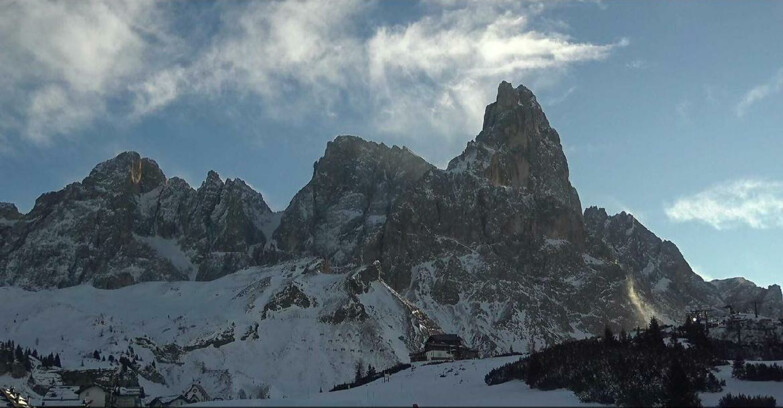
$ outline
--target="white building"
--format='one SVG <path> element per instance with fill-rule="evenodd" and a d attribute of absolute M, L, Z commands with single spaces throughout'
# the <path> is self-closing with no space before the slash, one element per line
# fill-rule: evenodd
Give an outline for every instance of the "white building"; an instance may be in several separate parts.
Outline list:
<path fill-rule="evenodd" d="M 198 384 L 192 384 L 190 388 L 184 393 L 184 397 L 189 401 L 194 402 L 201 402 L 210 400 L 209 396 L 202 386 Z"/>
<path fill-rule="evenodd" d="M 85 406 L 79 396 L 79 391 L 80 387 L 76 386 L 51 386 L 41 401 L 41 407 L 80 407 Z"/>
<path fill-rule="evenodd" d="M 78 392 L 79 398 L 87 407 L 106 407 L 107 392 L 101 387 L 97 385 L 90 385 L 81 387 L 80 387 Z"/>
<path fill-rule="evenodd" d="M 120 408 L 127 408 L 140 407 L 143 405 L 141 400 L 142 396 L 142 391 L 140 387 L 119 387 L 115 390 L 114 399 L 114 406 Z"/>

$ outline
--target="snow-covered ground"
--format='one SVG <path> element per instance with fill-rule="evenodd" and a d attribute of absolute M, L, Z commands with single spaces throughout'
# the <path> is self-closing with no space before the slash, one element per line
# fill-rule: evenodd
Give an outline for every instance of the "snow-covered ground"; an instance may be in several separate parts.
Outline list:
<path fill-rule="evenodd" d="M 225 399 L 260 395 L 268 386 L 271 396 L 304 396 L 352 380 L 356 363 L 383 369 L 408 360 L 409 350 L 420 347 L 427 335 L 413 310 L 382 281 L 361 281 L 352 273 L 322 273 L 315 259 L 302 259 L 264 268 L 250 268 L 210 282 L 147 282 L 115 290 L 101 290 L 87 285 L 33 292 L 14 287 L 0 287 L 0 298 L 5 303 L 0 310 L 0 340 L 10 340 L 43 353 L 60 353 L 63 369 L 118 368 L 110 363 L 91 358 L 96 349 L 106 358 L 112 354 L 116 360 L 131 347 L 142 367 L 155 361 L 157 370 L 165 380 L 165 385 L 140 377 L 140 382 L 149 396 L 179 394 L 199 381 L 212 396 Z"/>
<path fill-rule="evenodd" d="M 518 360 L 517 356 L 473 360 L 467 360 L 431 365 L 416 362 L 413 369 L 404 370 L 391 376 L 388 383 L 378 380 L 360 387 L 342 391 L 322 393 L 300 398 L 229 401 L 215 401 L 192 405 L 201 407 L 252 406 L 410 406 L 416 404 L 421 407 L 434 406 L 600 406 L 596 404 L 582 404 L 571 391 L 565 390 L 543 391 L 530 388 L 519 380 L 493 386 L 487 386 L 483 379 L 489 371 L 506 363 Z"/>
<path fill-rule="evenodd" d="M 726 385 L 721 392 L 715 393 L 701 393 L 700 396 L 703 406 L 716 406 L 721 397 L 729 393 L 736 395 L 743 394 L 753 396 L 771 396 L 775 398 L 779 407 L 783 402 L 783 383 L 770 381 L 744 381 L 731 377 L 732 365 L 727 365 L 718 367 L 719 371 L 716 376 L 719 380 L 722 379 L 726 381 Z M 750 363 L 759 363 L 783 365 L 783 361 L 767 361 L 761 362 L 747 361 Z"/>
<path fill-rule="evenodd" d="M 379 380 L 354 389 L 317 394 L 299 398 L 256 400 L 215 401 L 191 405 L 195 407 L 268 406 L 411 406 L 416 403 L 419 407 L 433 406 L 600 406 L 600 404 L 581 403 L 572 392 L 567 390 L 542 391 L 530 388 L 521 381 L 511 381 L 500 385 L 488 386 L 484 383 L 484 377 L 490 370 L 520 358 L 513 356 L 452 362 L 435 365 L 415 364 L 414 370 L 408 369 L 392 375 L 388 383 Z M 783 384 L 774 382 L 758 382 L 737 380 L 731 377 L 731 365 L 719 367 L 715 376 L 726 381 L 726 385 L 720 393 L 700 393 L 703 406 L 716 406 L 721 397 L 727 394 L 766 395 L 774 397 L 779 403 L 783 401 Z"/>

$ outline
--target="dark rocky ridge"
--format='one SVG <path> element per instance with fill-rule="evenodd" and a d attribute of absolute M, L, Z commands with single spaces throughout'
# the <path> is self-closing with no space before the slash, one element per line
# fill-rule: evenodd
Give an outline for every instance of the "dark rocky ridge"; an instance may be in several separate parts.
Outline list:
<path fill-rule="evenodd" d="M 624 212 L 609 217 L 603 208 L 590 207 L 585 210 L 584 218 L 587 232 L 589 252 L 594 256 L 617 262 L 633 280 L 636 294 L 648 303 L 655 306 L 654 313 L 670 316 L 679 316 L 689 307 L 697 307 L 709 305 L 721 307 L 723 302 L 721 294 L 694 272 L 675 245 L 669 241 L 662 240 L 650 231 L 631 215 Z"/>
<path fill-rule="evenodd" d="M 780 290 L 709 284 L 695 274 L 674 244 L 660 239 L 627 213 L 610 216 L 595 206 L 582 211 L 578 195 L 569 180 L 569 171 L 558 133 L 552 128 L 531 90 L 502 82 L 499 87 L 497 100 L 486 108 L 483 130 L 445 170 L 436 168 L 406 149 L 367 141 L 351 136 L 340 136 L 328 144 L 324 156 L 314 164 L 313 177 L 282 214 L 272 212 L 259 194 L 240 179 L 223 181 L 212 171 L 197 190 L 177 177 L 167 179 L 155 162 L 130 151 L 98 165 L 84 181 L 41 196 L 30 214 L 19 214 L 13 205 L 0 205 L 0 283 L 31 288 L 74 285 L 87 282 L 100 287 L 113 288 L 148 280 L 214 279 L 245 267 L 305 256 L 323 257 L 325 269 L 338 271 L 380 261 L 384 281 L 419 307 L 445 331 L 458 333 L 487 352 L 558 341 L 567 337 L 600 332 L 606 324 L 628 329 L 645 323 L 653 314 L 669 322 L 681 319 L 687 307 L 723 307 L 727 300 L 765 299 L 771 312 L 783 310 Z"/>
<path fill-rule="evenodd" d="M 744 313 L 753 313 L 757 312 L 766 316 L 783 316 L 783 293 L 781 290 L 781 286 L 776 284 L 770 285 L 766 288 L 760 287 L 754 283 L 741 277 L 718 280 L 712 280 L 710 283 L 716 287 L 723 296 L 727 305 L 730 305 L 734 311 Z"/>
<path fill-rule="evenodd" d="M 97 165 L 83 181 L 70 184 L 62 190 L 41 195 L 28 214 L 16 216 L 12 209 L 3 212 L 12 214 L 14 223 L 4 222 L 0 245 L 0 282 L 30 288 L 73 286 L 87 281 L 101 288 L 115 288 L 150 280 L 184 280 L 194 275 L 198 279 L 210 279 L 221 276 L 253 263 L 254 252 L 262 249 L 267 240 L 262 231 L 265 223 L 273 223 L 275 216 L 258 194 L 239 179 L 223 181 L 212 171 L 199 190 L 194 190 L 183 180 L 176 178 L 168 180 L 155 162 L 134 152 L 125 152 L 112 159 Z"/>
<path fill-rule="evenodd" d="M 413 185 L 427 172 L 436 168 L 406 148 L 390 147 L 351 136 L 340 136 L 328 143 L 324 156 L 314 164 L 313 178 L 293 199 L 283 215 L 280 226 L 274 234 L 278 250 L 295 256 L 306 255 L 317 255 L 327 259 L 335 266 L 370 263 L 380 257 L 383 228 L 392 205 L 406 189 Z"/>

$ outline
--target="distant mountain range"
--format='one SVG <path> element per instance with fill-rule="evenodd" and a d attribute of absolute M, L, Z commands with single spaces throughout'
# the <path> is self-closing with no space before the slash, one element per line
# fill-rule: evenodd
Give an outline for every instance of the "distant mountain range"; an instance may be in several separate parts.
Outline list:
<path fill-rule="evenodd" d="M 498 88 L 497 100 L 486 107 L 482 131 L 444 170 L 435 167 L 406 148 L 370 142 L 354 136 L 339 136 L 327 144 L 324 156 L 315 163 L 311 181 L 298 192 L 283 212 L 272 212 L 261 195 L 239 179 L 222 180 L 213 170 L 196 190 L 179 177 L 167 178 L 155 161 L 130 151 L 97 165 L 85 179 L 39 197 L 30 213 L 20 214 L 13 204 L 0 203 L 0 284 L 32 290 L 90 284 L 97 288 L 114 289 L 149 281 L 209 281 L 250 268 L 320 260 L 319 274 L 352 274 L 379 261 L 380 280 L 440 330 L 457 333 L 485 353 L 542 345 L 601 332 L 605 325 L 628 329 L 645 324 L 653 315 L 666 322 L 681 322 L 688 307 L 721 309 L 728 304 L 746 311 L 757 305 L 761 313 L 783 318 L 783 302 L 780 285 L 761 288 L 742 278 L 706 282 L 694 272 L 673 242 L 661 240 L 627 212 L 609 216 L 603 208 L 590 207 L 583 212 L 577 192 L 569 180 L 569 171 L 558 133 L 552 128 L 531 90 L 504 82 Z M 364 318 L 358 306 L 346 306 L 345 316 Z M 415 348 L 416 341 L 401 332 L 408 347 Z"/>

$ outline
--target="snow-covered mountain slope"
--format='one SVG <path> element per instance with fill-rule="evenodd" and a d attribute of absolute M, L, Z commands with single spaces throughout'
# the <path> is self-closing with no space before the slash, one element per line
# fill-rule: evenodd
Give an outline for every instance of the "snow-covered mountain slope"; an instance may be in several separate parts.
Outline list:
<path fill-rule="evenodd" d="M 516 381 L 490 387 L 485 384 L 484 377 L 490 370 L 520 358 L 514 356 L 472 360 L 467 360 L 431 365 L 415 364 L 413 370 L 407 369 L 390 376 L 390 381 L 385 383 L 381 379 L 357 388 L 334 392 L 326 392 L 304 397 L 279 399 L 232 401 L 216 401 L 194 404 L 200 407 L 240 406 L 246 407 L 253 406 L 411 406 L 484 406 L 595 406 L 597 404 L 581 404 L 574 394 L 567 390 L 543 391 L 530 388 L 522 382 Z"/>
<path fill-rule="evenodd" d="M 200 382 L 212 397 L 236 398 L 242 395 L 257 396 L 265 385 L 274 397 L 311 394 L 353 379 L 357 362 L 382 369 L 407 360 L 409 351 L 418 348 L 436 326 L 380 280 L 377 265 L 333 275 L 320 260 L 306 259 L 282 263 L 270 268 L 250 268 L 210 282 L 148 282 L 113 290 L 101 290 L 87 285 L 33 292 L 14 287 L 0 287 L 4 306 L 0 311 L 0 336 L 23 345 L 60 354 L 64 369 L 109 368 L 111 364 L 91 358 L 96 349 L 104 357 L 111 355 L 118 359 L 131 348 L 140 357 L 139 366 L 148 366 L 153 361 L 165 384 L 154 384 L 156 374 L 146 373 L 139 378 L 148 395 L 168 395 L 183 392 L 192 382 Z"/>

